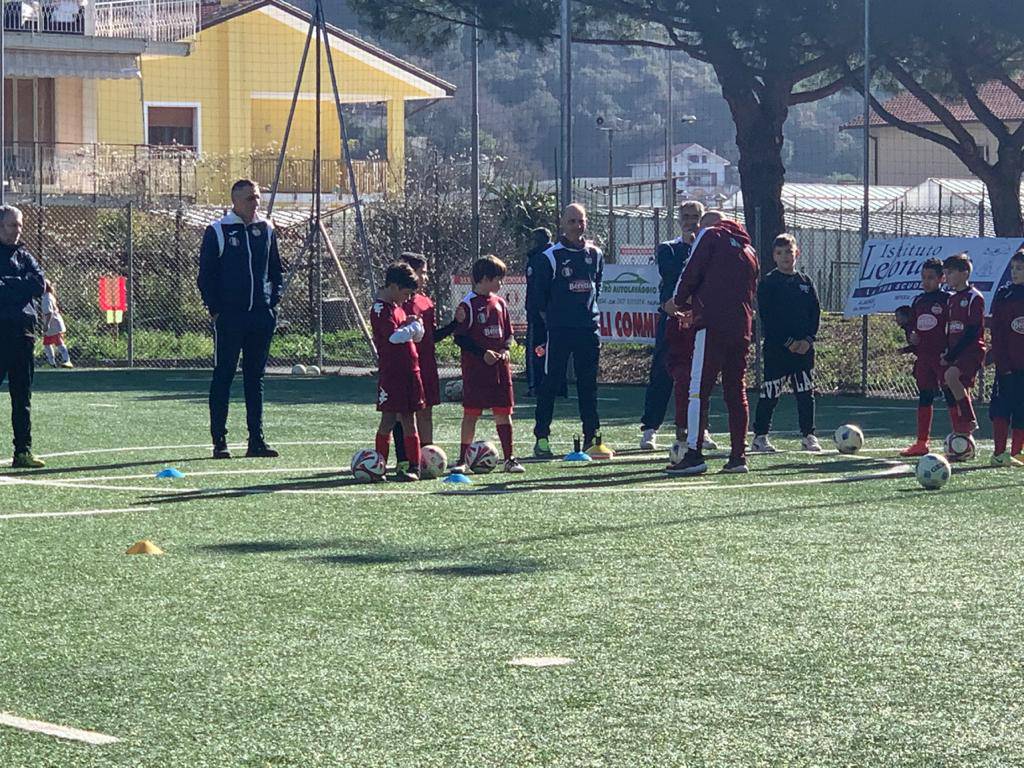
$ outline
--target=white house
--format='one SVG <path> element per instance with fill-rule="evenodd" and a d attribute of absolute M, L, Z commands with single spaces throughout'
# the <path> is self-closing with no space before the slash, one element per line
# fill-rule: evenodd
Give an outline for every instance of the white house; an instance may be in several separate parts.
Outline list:
<path fill-rule="evenodd" d="M 726 182 L 726 168 L 730 165 L 729 161 L 712 151 L 695 143 L 674 146 L 672 164 L 673 174 L 677 180 L 677 188 L 703 188 L 708 189 L 724 186 Z M 665 178 L 665 164 L 663 159 L 656 162 L 649 161 L 630 164 L 632 180 L 657 180 Z"/>

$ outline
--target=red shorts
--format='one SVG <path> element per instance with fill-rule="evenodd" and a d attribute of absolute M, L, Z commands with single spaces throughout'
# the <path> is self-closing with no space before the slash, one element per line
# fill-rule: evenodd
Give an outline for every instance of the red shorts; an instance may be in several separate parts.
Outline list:
<path fill-rule="evenodd" d="M 420 359 L 420 374 L 423 386 L 425 403 L 427 407 L 432 407 L 441 403 L 440 385 L 438 369 L 436 359 Z"/>
<path fill-rule="evenodd" d="M 419 371 L 406 372 L 408 373 L 383 376 L 379 378 L 378 387 L 377 410 L 382 412 L 397 413 L 412 413 L 422 410 L 425 406 L 423 383 Z"/>
<path fill-rule="evenodd" d="M 941 363 L 940 353 L 919 355 L 915 361 L 913 371 L 918 391 L 940 390 L 945 386 L 944 377 L 946 367 Z"/>
<path fill-rule="evenodd" d="M 513 408 L 514 402 L 511 370 L 508 361 L 499 361 L 493 366 L 488 366 L 481 361 L 474 360 L 470 361 L 463 359 L 463 409 L 475 409 L 486 410 L 500 408 Z"/>
<path fill-rule="evenodd" d="M 513 411 L 513 407 L 509 406 L 497 406 L 490 409 L 494 415 L 511 415 Z M 478 417 L 482 415 L 484 408 L 476 408 L 464 406 L 463 409 L 465 415 L 470 416 Z"/>
<path fill-rule="evenodd" d="M 985 350 L 968 350 L 961 354 L 954 363 L 949 364 L 958 368 L 960 373 L 959 380 L 961 384 L 965 389 L 969 389 L 973 387 L 978 374 L 984 366 L 985 354 Z"/>
<path fill-rule="evenodd" d="M 45 335 L 43 339 L 43 344 L 47 346 L 52 345 L 60 345 L 64 343 L 64 337 L 63 332 L 59 334 L 51 335 Z"/>

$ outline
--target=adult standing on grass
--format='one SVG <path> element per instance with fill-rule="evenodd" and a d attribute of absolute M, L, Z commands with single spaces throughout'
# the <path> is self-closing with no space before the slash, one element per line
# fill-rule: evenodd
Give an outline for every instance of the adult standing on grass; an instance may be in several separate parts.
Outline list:
<path fill-rule="evenodd" d="M 206 228 L 201 246 L 198 285 L 203 301 L 211 315 L 214 335 L 214 369 L 209 396 L 210 422 L 214 459 L 231 458 L 227 443 L 227 421 L 230 389 L 241 355 L 248 430 L 247 457 L 277 458 L 278 452 L 266 443 L 263 432 L 263 380 L 276 320 L 276 307 L 281 295 L 283 279 L 276 234 L 272 222 L 259 214 L 260 188 L 253 180 L 241 179 L 231 187 L 232 211 Z"/>
<path fill-rule="evenodd" d="M 544 251 L 545 258 L 538 262 L 536 274 L 536 310 L 548 329 L 545 356 L 546 374 L 538 397 L 534 432 L 536 440 L 533 454 L 538 458 L 553 458 L 549 440 L 555 398 L 564 386 L 569 356 L 573 357 L 577 382 L 578 405 L 583 428 L 584 448 L 596 457 L 609 458 L 611 453 L 601 440 L 597 398 L 597 383 L 600 347 L 598 299 L 600 295 L 603 272 L 603 255 L 601 250 L 585 238 L 587 218 L 584 206 L 574 203 L 564 209 L 560 223 L 562 235 L 559 241 Z"/>
<path fill-rule="evenodd" d="M 743 473 L 748 471 L 746 459 L 746 433 L 749 415 L 745 386 L 746 359 L 752 335 L 753 308 L 759 273 L 757 255 L 744 228 L 734 220 L 720 219 L 718 212 L 709 212 L 700 220 L 702 228 L 690 258 L 680 277 L 674 296 L 665 306 L 666 313 L 672 315 L 683 310 L 692 311 L 696 332 L 690 379 L 688 410 L 688 450 L 683 459 L 667 471 L 671 475 L 701 474 L 707 471 L 700 440 L 706 427 L 705 405 L 708 401 L 720 372 L 727 409 L 731 446 L 730 458 L 722 471 L 728 473 Z"/>
<path fill-rule="evenodd" d="M 543 382 L 545 362 L 542 354 L 546 352 L 547 328 L 536 306 L 538 298 L 542 292 L 535 282 L 541 271 L 541 262 L 547 259 L 545 252 L 552 246 L 551 233 L 547 228 L 539 227 L 530 231 L 531 243 L 526 259 L 526 276 L 527 280 L 526 295 L 527 326 L 526 349 L 526 369 L 528 385 L 528 396 L 534 397 L 539 394 Z"/>
<path fill-rule="evenodd" d="M 20 209 L 10 205 L 2 205 L 0 209 L 0 384 L 7 379 L 11 399 L 14 454 L 12 466 L 16 468 L 41 468 L 45 463 L 34 456 L 31 449 L 31 391 L 34 372 L 34 352 L 36 316 L 33 302 L 42 296 L 45 285 L 44 275 L 39 265 L 21 241 L 23 218 Z"/>

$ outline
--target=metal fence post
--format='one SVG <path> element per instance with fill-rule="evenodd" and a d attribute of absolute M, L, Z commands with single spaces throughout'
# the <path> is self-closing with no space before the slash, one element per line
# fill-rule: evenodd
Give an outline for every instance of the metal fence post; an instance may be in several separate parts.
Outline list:
<path fill-rule="evenodd" d="M 129 202 L 126 209 L 127 227 L 126 235 L 127 283 L 126 297 L 127 311 L 127 360 L 129 369 L 134 367 L 135 354 L 134 343 L 135 287 L 133 226 L 133 203 Z"/>
<path fill-rule="evenodd" d="M 754 333 L 755 355 L 755 387 L 760 390 L 762 383 L 762 351 L 761 324 L 756 310 L 755 312 Z M 761 245 L 762 221 L 762 208 L 759 206 L 755 208 L 755 226 L 754 241 L 759 248 Z M 758 259 L 761 260 L 762 255 L 758 252 Z"/>

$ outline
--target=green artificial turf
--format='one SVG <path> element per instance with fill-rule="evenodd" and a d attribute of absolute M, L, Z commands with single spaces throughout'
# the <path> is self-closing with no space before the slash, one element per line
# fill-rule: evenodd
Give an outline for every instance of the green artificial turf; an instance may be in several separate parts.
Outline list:
<path fill-rule="evenodd" d="M 51 456 L 43 471 L 0 470 L 0 514 L 136 509 L 104 515 L 0 519 L 0 712 L 113 734 L 116 745 L 90 746 L 0 727 L 0 766 L 1005 766 L 1024 761 L 1021 604 L 1024 470 L 988 469 L 989 446 L 938 492 L 923 492 L 895 457 L 914 429 L 913 404 L 847 398 L 822 400 L 818 419 L 824 439 L 841 422 L 861 424 L 870 450 L 852 457 L 798 453 L 792 398 L 784 399 L 777 414 L 779 456 L 752 458 L 749 476 L 664 477 L 665 455 L 636 452 L 642 388 L 601 388 L 606 441 L 622 451 L 612 462 L 580 467 L 527 463 L 527 474 L 478 476 L 465 491 L 445 493 L 442 482 L 357 486 L 343 470 L 358 447 L 372 447 L 374 384 L 361 379 L 270 377 L 267 383 L 266 435 L 283 452 L 279 460 L 209 460 L 205 372 L 43 372 L 38 375 L 33 409 L 36 452 Z M 437 442 L 454 453 L 460 410 L 448 403 L 436 410 Z M 561 401 L 552 441 L 567 452 L 576 426 L 574 401 Z M 509 659 L 535 655 L 570 656 L 571 666 L 542 669 L 510 667 Z M 519 453 L 530 454 L 533 401 L 523 398 L 517 428 Z M 164 557 L 126 556 L 125 548 L 146 537 L 167 551 Z M 232 443 L 245 439 L 240 396 L 231 411 Z M 724 445 L 725 408 L 714 403 L 712 428 Z M 187 473 L 180 481 L 152 477 L 168 465 Z M 480 436 L 495 440 L 492 422 L 484 420 Z"/>

